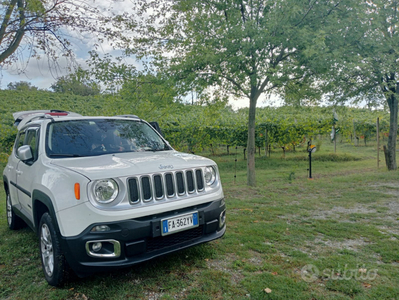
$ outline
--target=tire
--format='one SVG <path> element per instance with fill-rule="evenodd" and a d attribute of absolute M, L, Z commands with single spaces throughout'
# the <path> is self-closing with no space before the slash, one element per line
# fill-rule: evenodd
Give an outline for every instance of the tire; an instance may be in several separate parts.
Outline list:
<path fill-rule="evenodd" d="M 12 205 L 12 203 L 10 194 L 7 191 L 6 198 L 6 208 L 7 222 L 9 229 L 14 230 L 16 230 L 23 227 L 24 225 L 24 223 L 22 219 L 15 214 Z"/>
<path fill-rule="evenodd" d="M 52 218 L 49 213 L 45 212 L 42 216 L 40 222 L 39 228 L 40 248 L 41 259 L 43 271 L 46 279 L 49 284 L 53 286 L 61 286 L 65 279 L 68 267 L 64 256 L 62 253 L 59 240 Z"/>

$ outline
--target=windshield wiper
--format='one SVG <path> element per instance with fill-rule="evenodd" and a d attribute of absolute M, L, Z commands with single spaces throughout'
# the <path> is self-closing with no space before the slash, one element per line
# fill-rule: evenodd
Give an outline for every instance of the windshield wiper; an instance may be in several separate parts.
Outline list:
<path fill-rule="evenodd" d="M 146 149 L 143 151 L 148 151 L 155 152 L 164 151 L 171 150 L 169 149 Z"/>
<path fill-rule="evenodd" d="M 83 157 L 82 155 L 76 154 L 66 154 L 58 153 L 54 153 L 49 155 L 51 157 Z"/>

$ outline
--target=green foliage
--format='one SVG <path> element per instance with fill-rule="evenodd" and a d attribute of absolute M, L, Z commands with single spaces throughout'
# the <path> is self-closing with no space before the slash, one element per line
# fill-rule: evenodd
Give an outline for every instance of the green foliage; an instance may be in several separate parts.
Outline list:
<path fill-rule="evenodd" d="M 91 79 L 88 71 L 78 68 L 75 72 L 65 76 L 59 77 L 55 83 L 50 86 L 52 90 L 57 93 L 69 93 L 74 95 L 85 96 L 91 96 L 98 95 L 101 89 L 98 83 Z"/>
<path fill-rule="evenodd" d="M 111 55 L 107 54 L 102 58 L 96 51 L 93 50 L 89 52 L 91 58 L 86 61 L 90 68 L 90 72 L 95 78 L 99 82 L 104 86 L 106 91 L 111 93 L 116 94 L 123 84 L 128 82 L 135 81 L 139 75 L 135 67 L 135 66 L 122 63 L 122 58 L 120 57 L 113 59 Z"/>
<path fill-rule="evenodd" d="M 194 106 L 187 106 L 184 113 L 172 122 L 165 123 L 163 127 L 167 139 L 177 148 L 195 152 L 200 151 L 211 144 L 221 144 L 246 147 L 248 132 L 246 125 L 248 109 L 242 109 L 236 112 L 231 111 L 227 108 L 219 109 L 212 109 L 214 115 L 220 115 L 216 120 L 205 114 L 208 110 L 202 107 Z M 258 108 L 256 118 L 257 122 L 255 134 L 256 146 L 263 147 L 266 141 L 275 147 L 283 147 L 287 150 L 292 150 L 310 140 L 318 140 L 331 132 L 332 120 L 332 108 L 308 107 L 297 108 L 290 106 L 276 108 Z M 340 117 L 336 125 L 344 139 L 354 144 L 353 123 L 355 122 L 356 135 L 361 139 L 370 139 L 376 137 L 376 119 L 380 116 L 380 129 L 382 137 L 389 131 L 386 120 L 390 117 L 383 111 L 372 111 L 360 109 L 339 108 Z"/>
<path fill-rule="evenodd" d="M 149 121 L 158 121 L 167 140 L 177 149 L 190 152 L 199 152 L 210 148 L 214 155 L 219 144 L 234 146 L 246 147 L 248 136 L 247 122 L 248 110 L 242 109 L 235 111 L 221 102 L 211 103 L 205 106 L 197 105 L 184 105 L 180 103 L 173 102 L 174 89 L 157 82 L 157 78 L 152 76 L 138 77 L 142 80 L 137 89 L 134 83 L 126 84 L 118 95 L 100 95 L 83 97 L 78 95 L 54 93 L 46 91 L 32 91 L 0 90 L 1 101 L 0 114 L 0 153 L 10 153 L 17 129 L 13 126 L 12 112 L 25 110 L 46 109 L 58 109 L 76 112 L 85 115 L 111 115 L 134 114 Z M 287 106 L 278 108 L 268 107 L 257 109 L 255 137 L 256 147 L 264 147 L 266 142 L 274 148 L 284 147 L 289 151 L 295 151 L 298 146 L 304 146 L 310 140 L 319 140 L 330 133 L 332 124 L 332 109 L 317 107 L 300 107 Z M 336 125 L 339 130 L 340 138 L 356 144 L 354 134 L 354 123 L 356 136 L 361 140 L 369 140 L 376 137 L 376 117 L 380 118 L 381 136 L 384 140 L 388 132 L 388 121 L 389 117 L 386 112 L 347 108 L 337 108 L 339 119 Z"/>
<path fill-rule="evenodd" d="M 174 87 L 167 78 L 162 78 L 162 76 L 158 74 L 157 76 L 149 74 L 145 75 L 139 75 L 125 80 L 121 89 L 118 94 L 124 102 L 129 103 L 134 111 L 141 112 L 145 112 L 146 115 L 151 114 L 153 115 L 171 108 L 175 102 L 176 92 Z"/>
<path fill-rule="evenodd" d="M 7 85 L 7 89 L 11 90 L 26 91 L 36 91 L 39 89 L 35 86 L 34 86 L 29 82 L 24 81 L 21 81 L 17 82 L 12 82 Z"/>

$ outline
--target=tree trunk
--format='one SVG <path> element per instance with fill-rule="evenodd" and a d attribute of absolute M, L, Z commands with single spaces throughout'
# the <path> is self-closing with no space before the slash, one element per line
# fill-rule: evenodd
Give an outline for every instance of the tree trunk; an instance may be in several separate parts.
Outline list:
<path fill-rule="evenodd" d="M 388 140 L 387 151 L 387 164 L 388 170 L 397 170 L 396 157 L 396 142 L 398 127 L 398 101 L 396 93 L 392 93 L 387 100 L 390 112 L 390 123 Z"/>
<path fill-rule="evenodd" d="M 255 165 L 255 156 L 256 152 L 255 143 L 255 119 L 256 107 L 257 97 L 251 92 L 250 104 L 249 109 L 248 126 L 248 130 L 247 153 L 247 186 L 256 186 Z"/>

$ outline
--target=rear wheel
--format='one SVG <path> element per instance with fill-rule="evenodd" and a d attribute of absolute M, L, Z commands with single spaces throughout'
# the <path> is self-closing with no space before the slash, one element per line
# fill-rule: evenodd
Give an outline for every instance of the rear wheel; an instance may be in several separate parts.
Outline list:
<path fill-rule="evenodd" d="M 10 194 L 7 191 L 6 198 L 6 210 L 8 227 L 12 230 L 15 230 L 21 228 L 24 224 L 23 220 L 16 215 L 13 210 Z"/>
<path fill-rule="evenodd" d="M 45 277 L 48 283 L 53 286 L 60 286 L 63 282 L 66 277 L 66 273 L 67 265 L 65 258 L 61 251 L 59 240 L 52 218 L 49 213 L 44 213 L 41 219 L 39 227 L 40 249 L 42 265 Z"/>

